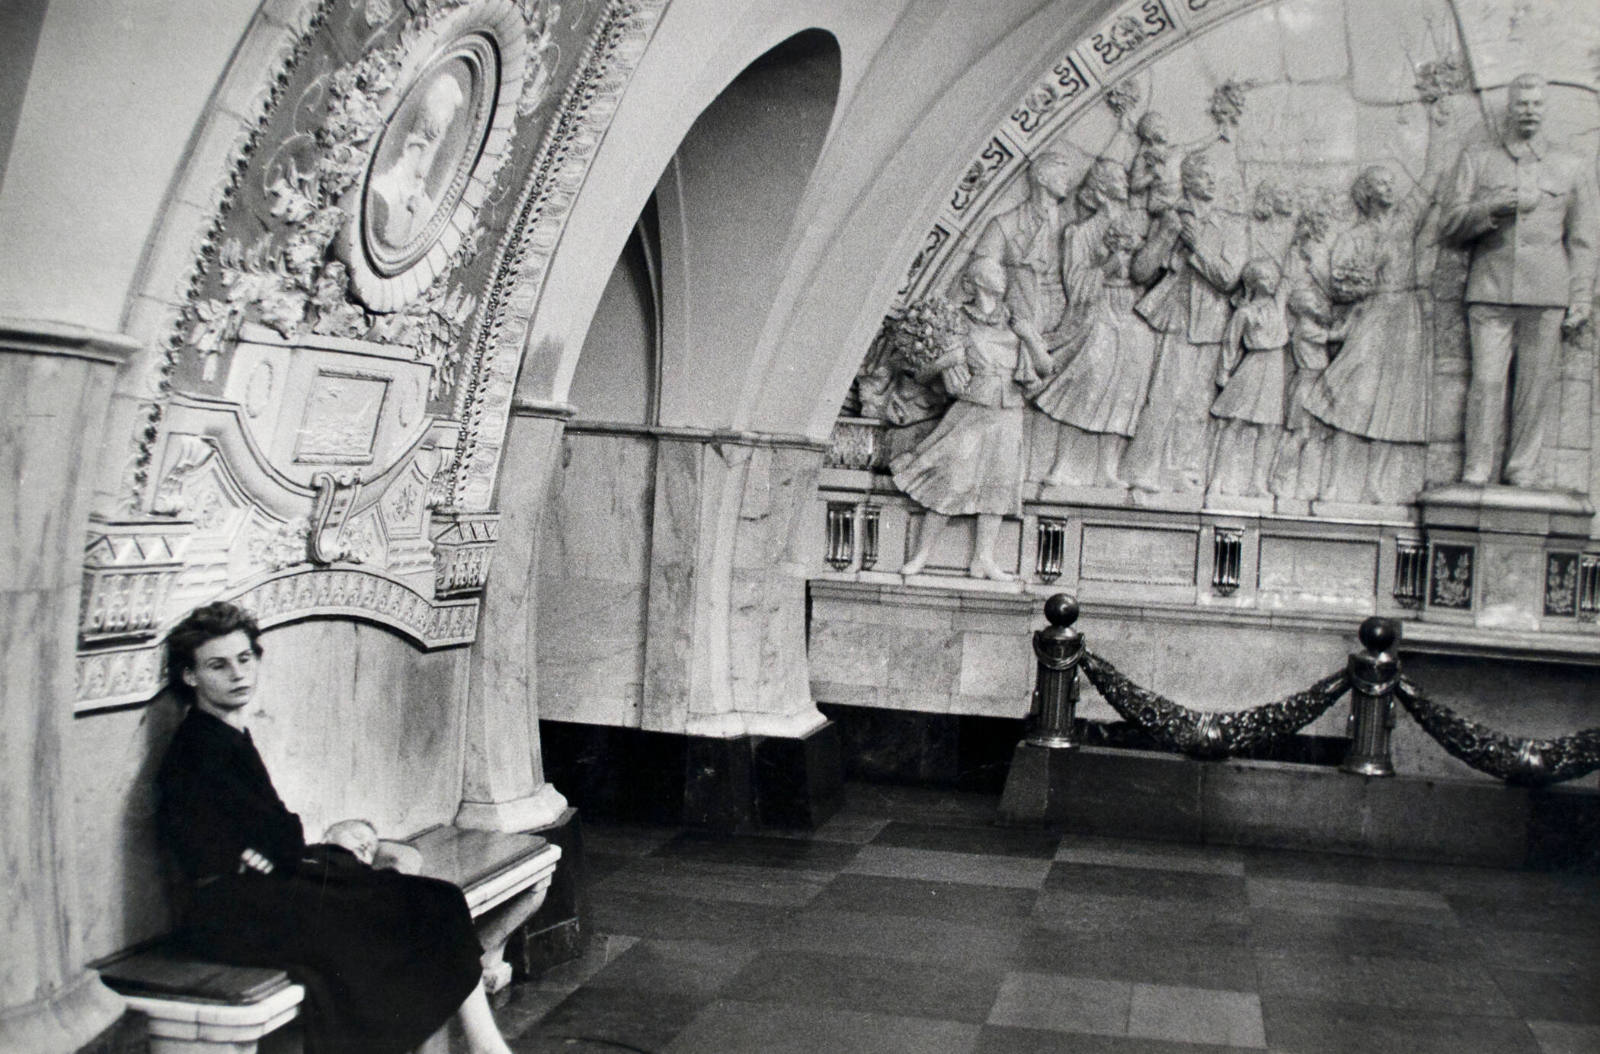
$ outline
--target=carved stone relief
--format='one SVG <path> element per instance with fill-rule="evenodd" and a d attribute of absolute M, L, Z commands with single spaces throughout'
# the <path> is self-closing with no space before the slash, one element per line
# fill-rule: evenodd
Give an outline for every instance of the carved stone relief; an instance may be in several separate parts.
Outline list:
<path fill-rule="evenodd" d="M 915 312 L 938 313 L 974 260 L 995 259 L 1007 271 L 1007 307 L 1041 332 L 1051 363 L 1029 390 L 1027 476 L 1040 500 L 1392 520 L 1430 489 L 1456 483 L 1590 494 L 1593 489 L 1593 304 L 1600 221 L 1595 189 L 1596 70 L 1554 87 L 1535 74 L 1472 85 L 1457 30 L 1457 6 L 1475 34 L 1488 16 L 1477 0 L 1423 3 L 1394 15 L 1362 0 L 1344 0 L 1345 17 L 1279 19 L 1276 2 L 1130 3 L 1057 63 L 1021 100 L 967 174 L 916 260 L 885 335 Z M 935 419 L 955 394 L 879 344 L 856 385 L 859 413 L 904 429 Z M 1317 54 L 1316 67 L 1348 81 L 1303 83 L 1289 59 Z M 1559 94 L 1559 132 L 1543 110 Z"/>
<path fill-rule="evenodd" d="M 874 565 L 818 573 L 888 582 L 903 543 L 902 575 L 919 571 L 947 511 L 926 481 L 981 478 L 996 464 L 982 444 L 951 444 L 952 422 L 974 416 L 959 385 L 924 367 L 929 347 L 959 348 L 961 279 L 986 262 L 1004 272 L 1006 311 L 1037 329 L 1047 359 L 1032 378 L 1019 371 L 1023 449 L 1021 586 L 995 587 L 985 555 L 997 528 L 980 513 L 972 547 L 945 542 L 931 565 L 968 576 L 936 584 L 972 592 L 1062 587 L 1112 604 L 1306 615 L 1380 611 L 1421 619 L 1445 637 L 1468 625 L 1511 649 L 1555 650 L 1559 634 L 1592 633 L 1600 599 L 1596 383 L 1596 163 L 1600 156 L 1600 25 L 1566 0 L 1530 5 L 1474 0 L 1163 0 L 1127 4 L 1053 62 L 989 135 L 958 190 L 934 219 L 840 415 L 824 500 L 841 509 L 893 482 L 906 501 L 884 504 L 887 550 Z M 1600 654 L 1600 635 L 1580 646 Z"/>

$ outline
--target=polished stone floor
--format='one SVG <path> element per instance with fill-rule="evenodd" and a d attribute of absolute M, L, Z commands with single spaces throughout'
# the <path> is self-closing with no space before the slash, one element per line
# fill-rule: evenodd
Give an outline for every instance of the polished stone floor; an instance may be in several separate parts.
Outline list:
<path fill-rule="evenodd" d="M 721 837 L 674 829 L 585 825 L 593 883 L 593 935 L 588 956 L 515 988 L 499 1019 L 519 1053 L 641 1051 L 676 1054 L 1122 1052 L 1270 1051 L 1365 1054 L 1571 1054 L 1600 1051 L 1600 879 L 1367 860 L 1347 857 L 1052 835 L 995 827 L 995 797 L 851 784 L 847 807 L 820 830 L 803 836 Z"/>

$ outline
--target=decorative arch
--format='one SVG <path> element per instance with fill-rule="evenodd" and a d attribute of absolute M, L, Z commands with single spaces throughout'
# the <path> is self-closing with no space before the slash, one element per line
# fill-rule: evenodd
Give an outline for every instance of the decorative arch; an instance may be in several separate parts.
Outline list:
<path fill-rule="evenodd" d="M 275 597 L 273 622 L 333 613 L 388 625 L 426 649 L 469 641 L 498 528 L 490 499 L 529 317 L 571 203 L 666 0 L 559 5 L 541 0 L 442 0 L 406 5 L 323 0 L 262 6 L 223 78 L 152 240 L 127 312 L 127 329 L 147 347 L 119 376 L 104 475 L 91 524 L 78 664 L 79 709 L 139 701 L 157 692 L 159 634 L 193 603 L 219 597 Z M 213 510 L 204 483 L 223 461 L 235 501 Z M 375 238 L 361 232 L 393 214 L 396 201 L 417 219 Z M 419 159 L 407 182 L 394 179 L 414 142 Z"/>
<path fill-rule="evenodd" d="M 785 246 L 833 123 L 840 85 L 841 56 L 837 39 L 827 30 L 811 28 L 780 41 L 745 67 L 696 118 L 679 144 L 656 192 L 661 222 L 663 288 L 672 293 L 664 301 L 664 366 L 661 423 L 673 426 L 728 427 L 748 372 L 747 351 L 757 345 L 773 291 L 781 280 Z"/>

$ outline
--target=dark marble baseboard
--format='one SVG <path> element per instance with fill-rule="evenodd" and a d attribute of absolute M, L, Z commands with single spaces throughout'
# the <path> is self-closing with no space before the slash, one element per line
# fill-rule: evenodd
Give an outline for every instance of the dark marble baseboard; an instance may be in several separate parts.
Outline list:
<path fill-rule="evenodd" d="M 1027 731 L 1023 719 L 891 710 L 852 705 L 819 704 L 819 708 L 837 726 L 842 740 L 845 777 L 870 781 L 911 783 L 969 791 L 1000 793 L 1005 785 L 1015 747 Z M 1345 756 L 1349 740 L 1339 737 L 1293 735 L 1260 747 L 1243 756 L 1249 760 L 1276 761 L 1307 765 L 1337 766 Z M 1083 745 L 1135 750 L 1155 750 L 1155 742 L 1139 728 L 1126 722 L 1097 722 L 1081 720 L 1075 721 L 1074 734 Z"/>
<path fill-rule="evenodd" d="M 589 875 L 581 819 L 577 809 L 568 807 L 555 825 L 535 832 L 559 847 L 562 854 L 544 903 L 507 941 L 506 959 L 512 966 L 514 980 L 519 981 L 537 977 L 550 967 L 582 955 L 584 935 L 587 931 Z"/>
<path fill-rule="evenodd" d="M 1326 851 L 1384 858 L 1501 867 L 1600 872 L 1600 792 L 1585 788 L 1526 789 L 1488 781 L 1356 776 L 1325 767 L 1242 760 L 1200 761 L 1175 755 L 1088 747 L 1070 753 L 1060 764 L 1050 766 L 1051 800 L 1062 805 L 1040 824 L 1072 833 L 1167 840 L 1190 843 Z M 1009 795 L 1037 800 L 1039 791 L 1030 784 Z"/>
<path fill-rule="evenodd" d="M 128 1011 L 87 1045 L 79 1049 L 75 1054 L 143 1054 L 149 1049 L 148 1030 L 148 1020 L 142 1013 Z"/>
<path fill-rule="evenodd" d="M 826 820 L 842 802 L 843 774 L 839 729 L 830 721 L 803 738 L 752 736 L 712 738 L 567 722 L 541 721 L 541 742 L 547 779 L 587 815 L 611 821 L 682 825 L 732 832 L 769 828 L 812 828 Z"/>

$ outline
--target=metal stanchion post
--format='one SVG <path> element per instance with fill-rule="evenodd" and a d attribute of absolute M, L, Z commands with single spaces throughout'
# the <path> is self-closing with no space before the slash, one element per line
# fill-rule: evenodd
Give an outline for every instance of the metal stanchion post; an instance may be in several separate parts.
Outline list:
<path fill-rule="evenodd" d="M 1393 776 L 1395 772 L 1391 758 L 1390 739 L 1395 723 L 1395 704 L 1394 691 L 1400 677 L 1400 663 L 1395 652 L 1401 633 L 1400 622 L 1374 616 L 1362 621 L 1358 636 L 1365 650 L 1351 652 L 1347 667 L 1352 687 L 1350 720 L 1351 744 L 1340 770 L 1370 776 Z"/>
<path fill-rule="evenodd" d="M 1000 822 L 1021 825 L 1054 824 L 1066 818 L 1068 791 L 1067 761 L 1078 744 L 1072 733 L 1078 694 L 1078 670 L 1085 649 L 1081 633 L 1071 627 L 1080 613 L 1076 599 L 1065 594 L 1055 594 L 1046 601 L 1045 614 L 1050 625 L 1034 633 L 1033 646 L 1037 661 L 1037 678 L 1029 714 L 1027 732 L 1014 751 L 999 810 Z"/>
<path fill-rule="evenodd" d="M 1065 594 L 1055 594 L 1046 601 L 1044 612 L 1050 625 L 1033 634 L 1033 649 L 1037 659 L 1037 675 L 1030 716 L 1030 729 L 1025 739 L 1029 745 L 1059 749 L 1074 749 L 1079 745 L 1073 737 L 1073 724 L 1079 695 L 1078 670 L 1083 650 L 1082 634 L 1072 627 L 1079 614 L 1079 607 L 1075 599 Z"/>

